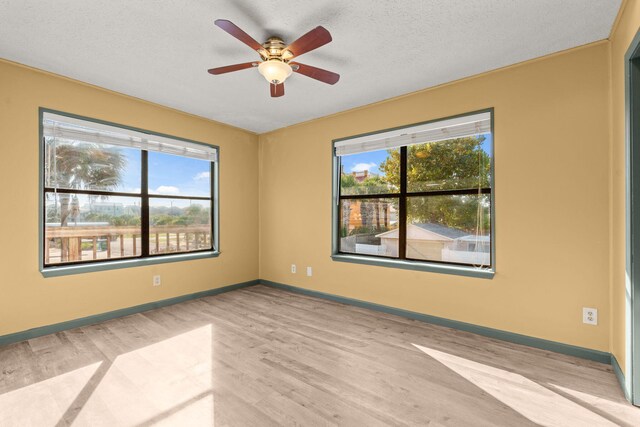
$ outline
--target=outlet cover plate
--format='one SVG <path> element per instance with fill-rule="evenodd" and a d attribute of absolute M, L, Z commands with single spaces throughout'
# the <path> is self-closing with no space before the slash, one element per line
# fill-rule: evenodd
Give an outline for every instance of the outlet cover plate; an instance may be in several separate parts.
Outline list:
<path fill-rule="evenodd" d="M 584 307 L 583 310 L 583 323 L 591 325 L 597 325 L 598 323 L 598 310 L 594 308 Z"/>

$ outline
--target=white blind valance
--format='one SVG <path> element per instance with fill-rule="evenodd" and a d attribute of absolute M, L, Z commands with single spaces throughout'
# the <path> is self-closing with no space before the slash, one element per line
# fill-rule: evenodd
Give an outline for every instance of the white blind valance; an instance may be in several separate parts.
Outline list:
<path fill-rule="evenodd" d="M 118 127 L 45 112 L 43 116 L 43 137 L 55 137 L 92 143 L 98 143 L 158 152 L 217 162 L 217 150 L 213 147 L 196 143 Z"/>
<path fill-rule="evenodd" d="M 347 139 L 335 143 L 335 151 L 337 156 L 341 156 L 380 150 L 397 148 L 409 145 L 441 141 L 456 138 L 473 136 L 491 132 L 491 115 L 488 111 L 424 124 Z"/>

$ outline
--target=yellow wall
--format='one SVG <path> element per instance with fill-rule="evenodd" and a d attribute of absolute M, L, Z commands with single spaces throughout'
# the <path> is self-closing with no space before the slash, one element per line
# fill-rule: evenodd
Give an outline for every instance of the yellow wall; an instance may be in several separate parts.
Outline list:
<path fill-rule="evenodd" d="M 384 102 L 268 133 L 260 136 L 260 278 L 269 280 L 594 349 L 609 351 L 610 306 L 609 291 L 609 61 L 609 42 L 600 43 Z M 495 107 L 496 197 L 496 247 L 497 273 L 492 280 L 335 262 L 331 260 L 331 139 L 483 109 Z M 599 308 L 599 326 L 589 326 L 581 323 L 584 306 Z M 304 275 L 306 265 L 314 267 L 312 278 Z M 299 265 L 298 274 L 290 274 L 291 263 Z"/>
<path fill-rule="evenodd" d="M 0 181 L 3 186 L 0 219 L 0 336 L 6 334 L 126 307 L 250 280 L 258 279 L 258 183 L 258 138 L 254 134 L 142 101 L 0 60 Z M 218 145 L 221 149 L 220 176 L 220 203 L 221 253 L 219 258 L 124 269 L 45 279 L 38 271 L 38 110 L 41 106 Z M 151 287 L 153 274 L 162 275 L 162 286 Z"/>
<path fill-rule="evenodd" d="M 0 335 L 230 284 L 260 278 L 604 351 L 612 351 L 625 370 L 624 171 L 624 53 L 640 25 L 640 0 L 628 0 L 610 40 L 258 136 L 235 128 L 0 60 L 0 181 L 5 183 L 0 219 Z M 223 254 L 218 258 L 44 279 L 38 271 L 37 253 L 38 237 L 38 110 L 40 106 L 221 145 L 221 245 Z M 497 274 L 493 280 L 479 279 L 335 262 L 331 261 L 331 139 L 482 109 L 495 107 Z M 596 327 L 581 324 L 581 307 L 598 307 L 600 324 Z M 150 285 L 152 274 L 162 274 L 163 285 L 155 288 Z M 305 266 L 314 267 L 314 277 L 305 277 Z M 299 266 L 298 275 L 289 273 L 292 262 Z"/>
<path fill-rule="evenodd" d="M 624 56 L 632 40 L 640 28 L 640 2 L 636 0 L 628 0 L 625 4 L 617 25 L 610 39 L 612 109 L 611 113 L 612 121 L 611 131 L 612 135 L 611 170 L 611 204 L 612 208 L 611 227 L 611 285 L 612 318 L 611 351 L 617 359 L 623 371 L 627 372 L 626 337 L 625 315 L 626 309 L 625 239 L 625 105 Z"/>

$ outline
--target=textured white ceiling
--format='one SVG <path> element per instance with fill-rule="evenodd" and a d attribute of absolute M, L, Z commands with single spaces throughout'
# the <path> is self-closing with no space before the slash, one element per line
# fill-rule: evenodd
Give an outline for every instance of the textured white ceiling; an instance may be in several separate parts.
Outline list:
<path fill-rule="evenodd" d="M 483 72 L 580 45 L 607 38 L 622 0 L 308 0 L 109 0 L 0 0 L 0 57 L 49 71 L 167 106 L 257 132 L 264 132 Z M 332 87 L 295 73 L 286 83 L 286 96 L 276 99 L 270 98 L 268 84 L 254 68 L 220 76 L 208 75 L 207 68 L 257 60 L 257 53 L 212 24 L 218 17 L 231 20 L 260 42 L 274 34 L 289 42 L 318 25 L 322 25 L 332 33 L 333 42 L 299 58 L 300 62 L 341 73 L 341 80 Z"/>

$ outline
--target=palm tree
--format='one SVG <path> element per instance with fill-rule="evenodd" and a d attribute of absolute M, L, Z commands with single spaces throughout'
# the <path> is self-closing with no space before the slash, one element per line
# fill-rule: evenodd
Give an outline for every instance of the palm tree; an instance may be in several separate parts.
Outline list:
<path fill-rule="evenodd" d="M 48 165 L 48 178 L 47 186 L 51 187 L 71 189 L 114 190 L 120 185 L 123 172 L 126 166 L 126 158 L 118 149 L 102 147 L 96 144 L 84 143 L 80 144 L 70 143 L 61 143 L 55 138 L 47 138 L 46 142 Z M 67 226 L 69 217 L 72 212 L 70 208 L 71 194 L 59 193 L 60 213 L 60 223 L 62 227 Z M 68 257 L 68 241 L 62 240 L 62 261 L 66 261 Z"/>

